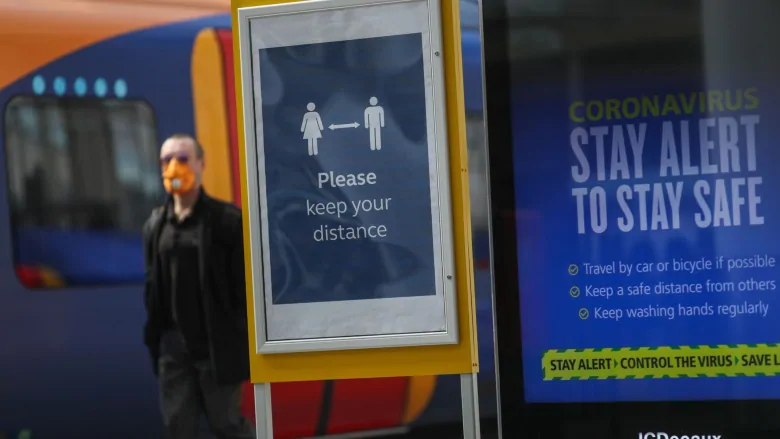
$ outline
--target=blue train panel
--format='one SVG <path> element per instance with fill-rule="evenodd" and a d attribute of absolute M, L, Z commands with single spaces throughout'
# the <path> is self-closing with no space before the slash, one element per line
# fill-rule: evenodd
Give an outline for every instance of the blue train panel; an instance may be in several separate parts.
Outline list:
<path fill-rule="evenodd" d="M 34 436 L 42 438 L 78 435 L 82 437 L 143 438 L 162 437 L 154 379 L 145 348 L 141 343 L 144 312 L 140 286 L 105 286 L 120 281 L 138 281 L 142 276 L 140 239 L 139 235 L 109 230 L 80 232 L 61 227 L 46 228 L 34 227 L 36 219 L 26 219 L 34 226 L 21 228 L 12 235 L 9 190 L 0 192 L 0 232 L 6 242 L 12 242 L 21 263 L 51 265 L 67 279 L 79 283 L 92 283 L 91 287 L 33 291 L 25 289 L 15 278 L 12 246 L 3 246 L 0 252 L 0 274 L 4 287 L 1 292 L 0 331 L 6 335 L 0 356 L 8 359 L 1 368 L 0 431 L 18 431 L 30 427 Z M 159 136 L 193 131 L 190 67 L 192 45 L 198 30 L 208 26 L 230 26 L 226 15 L 140 31 L 103 41 L 66 56 L 22 78 L 0 92 L 0 106 L 8 112 L 16 99 L 52 96 L 81 97 L 80 103 L 91 99 L 124 102 L 144 101 L 153 112 L 153 122 Z M 6 166 L 12 155 L 7 149 L 0 157 L 0 181 L 11 183 Z M 54 147 L 41 163 L 50 170 L 58 154 Z M 7 124 L 1 124 L 0 138 L 7 142 L 20 133 L 6 132 Z M 51 224 L 59 217 L 48 216 L 38 220 Z M 35 106 L 20 107 L 19 117 L 26 117 L 23 109 Z"/>

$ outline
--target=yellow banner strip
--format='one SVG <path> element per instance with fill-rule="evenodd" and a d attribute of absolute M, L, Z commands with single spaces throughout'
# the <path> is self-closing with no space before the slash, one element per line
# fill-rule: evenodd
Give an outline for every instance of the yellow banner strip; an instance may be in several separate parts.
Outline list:
<path fill-rule="evenodd" d="M 705 345 L 681 346 L 604 348 L 549 350 L 542 355 L 542 366 L 544 380 L 636 379 L 728 377 L 751 376 L 767 376 L 780 375 L 780 344 L 764 344 Z"/>

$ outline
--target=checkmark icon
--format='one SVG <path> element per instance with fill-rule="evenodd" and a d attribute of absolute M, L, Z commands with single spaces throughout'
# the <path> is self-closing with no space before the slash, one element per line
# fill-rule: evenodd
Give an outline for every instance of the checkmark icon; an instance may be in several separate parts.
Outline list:
<path fill-rule="evenodd" d="M 583 308 L 579 310 L 579 317 L 583 320 L 584 320 L 588 319 L 589 315 L 589 311 L 587 309 Z"/>
<path fill-rule="evenodd" d="M 580 289 L 576 286 L 572 286 L 574 287 L 571 287 L 570 292 L 571 297 L 575 298 L 579 297 L 580 293 Z"/>
<path fill-rule="evenodd" d="M 578 274 L 579 270 L 578 266 L 575 264 L 571 264 L 568 268 L 568 270 L 569 274 L 573 276 Z"/>

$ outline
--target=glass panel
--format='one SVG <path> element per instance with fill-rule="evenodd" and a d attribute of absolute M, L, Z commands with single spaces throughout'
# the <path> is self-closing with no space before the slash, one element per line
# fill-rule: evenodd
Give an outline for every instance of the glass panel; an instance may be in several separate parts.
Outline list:
<path fill-rule="evenodd" d="M 535 437 L 608 437 L 636 437 L 635 418 L 643 418 L 645 431 L 668 431 L 669 437 L 700 433 L 717 437 L 774 437 L 779 429 L 775 416 L 756 418 L 779 408 L 768 401 L 780 399 L 780 348 L 777 287 L 780 231 L 773 221 L 780 211 L 774 195 L 780 188 L 780 176 L 772 170 L 780 160 L 780 126 L 773 120 L 780 111 L 780 2 L 772 0 L 737 1 L 587 0 L 546 2 L 486 0 L 486 47 L 494 47 L 486 61 L 487 107 L 489 128 L 498 320 L 513 320 L 514 328 L 498 323 L 503 401 L 519 402 L 532 413 L 580 422 L 568 430 L 552 424 Z M 642 402 L 626 411 L 582 403 Z M 608 417 L 615 422 L 608 434 L 594 423 Z M 705 412 L 715 425 L 699 431 Z M 523 382 L 513 380 L 521 363 Z M 673 433 L 667 425 L 687 425 Z M 764 431 L 750 436 L 749 427 Z M 676 422 L 697 417 L 697 423 Z"/>

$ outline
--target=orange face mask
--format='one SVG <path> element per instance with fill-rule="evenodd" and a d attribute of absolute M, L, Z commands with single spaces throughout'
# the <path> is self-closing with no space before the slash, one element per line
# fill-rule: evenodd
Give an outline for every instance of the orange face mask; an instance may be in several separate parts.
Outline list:
<path fill-rule="evenodd" d="M 180 194 L 189 192 L 194 186 L 196 178 L 195 174 L 189 166 L 188 164 L 182 164 L 176 159 L 172 159 L 168 164 L 163 173 L 163 180 L 164 186 L 167 192 L 173 194 Z"/>

